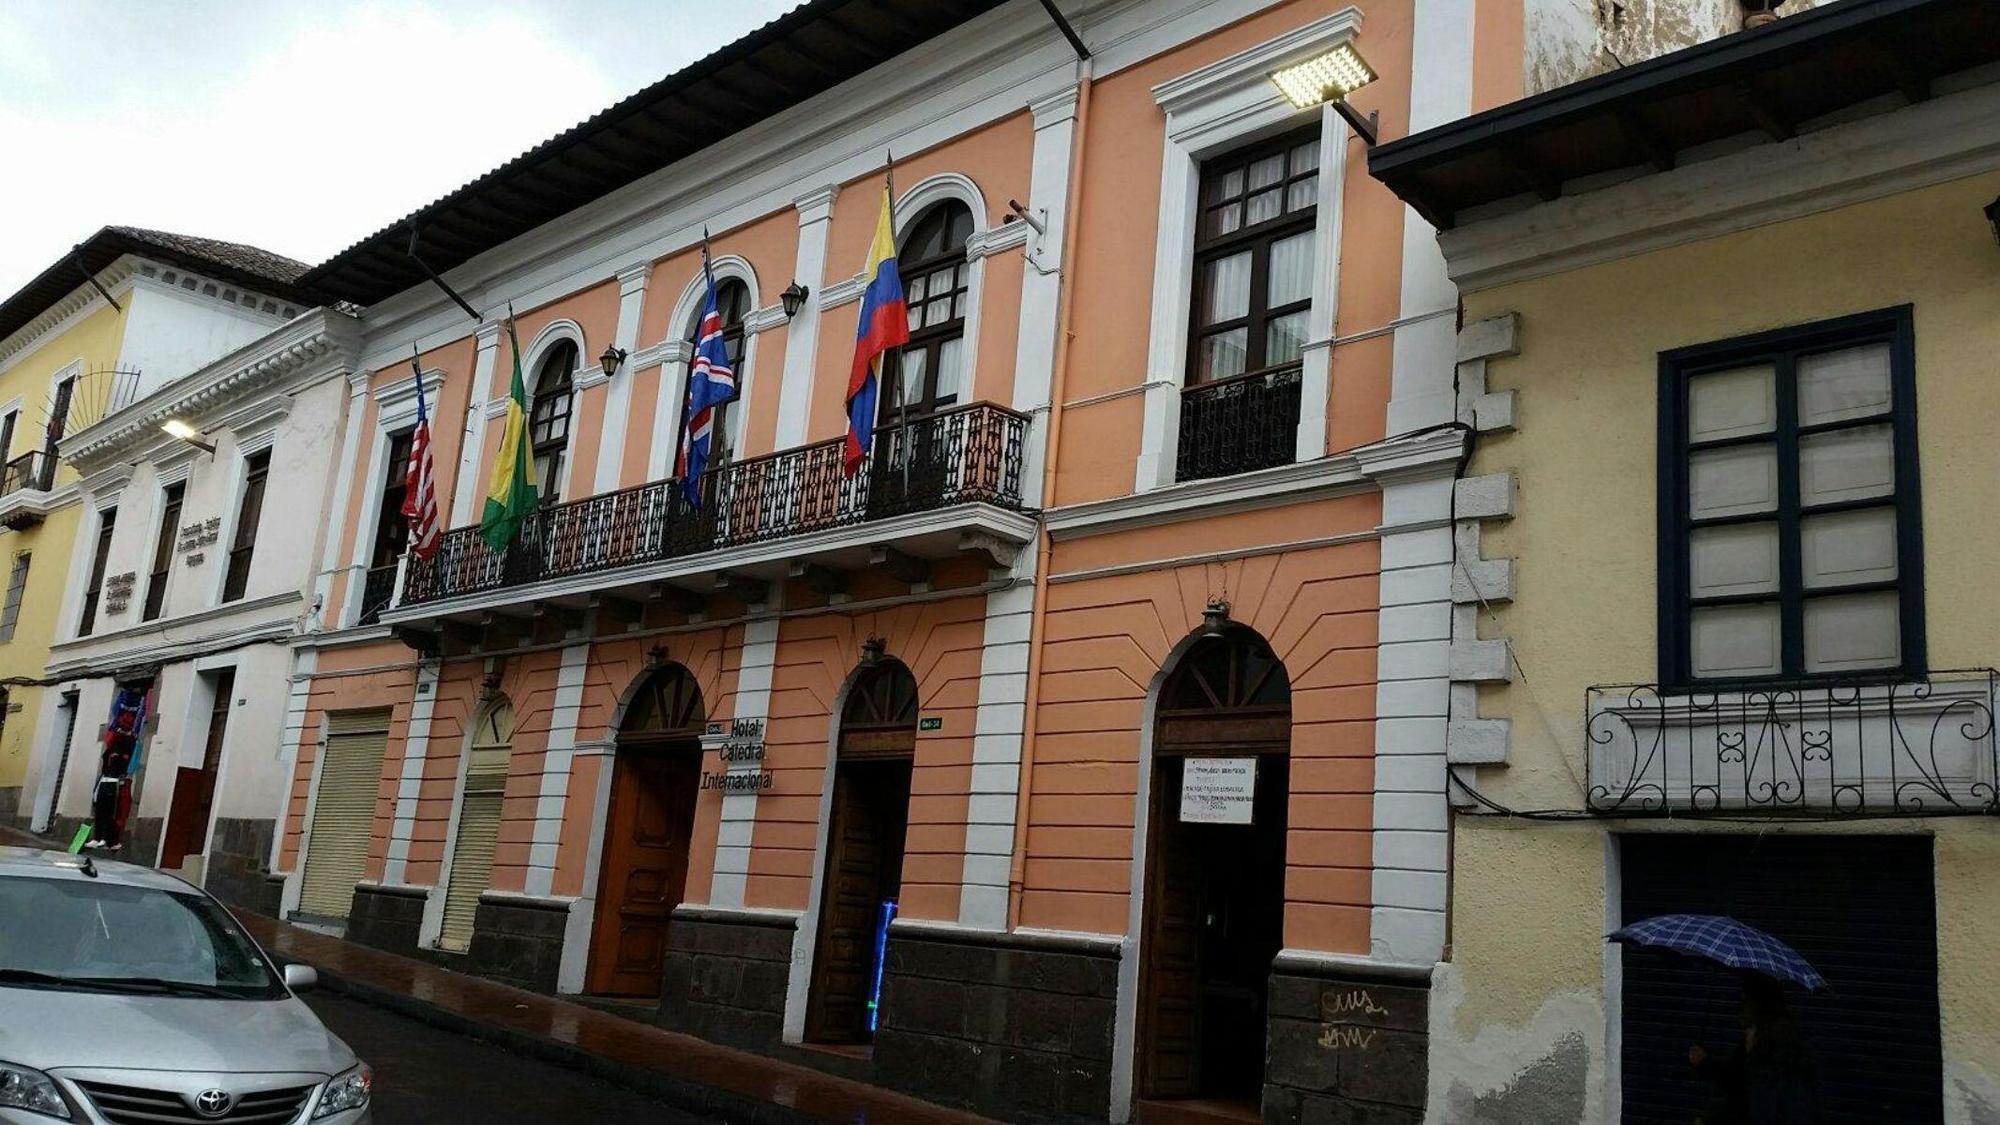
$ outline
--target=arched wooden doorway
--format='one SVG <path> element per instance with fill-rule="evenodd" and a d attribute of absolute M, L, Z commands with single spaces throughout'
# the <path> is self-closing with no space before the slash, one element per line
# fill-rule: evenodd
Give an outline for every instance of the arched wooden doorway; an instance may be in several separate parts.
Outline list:
<path fill-rule="evenodd" d="M 1269 970 L 1283 942 L 1285 851 L 1291 714 L 1289 675 L 1263 638 L 1246 628 L 1227 626 L 1189 647 L 1163 685 L 1156 706 L 1147 838 L 1135 1089 L 1140 1099 L 1212 1099 L 1255 1104 L 1261 1098 Z"/>
<path fill-rule="evenodd" d="M 872 1041 L 882 955 L 881 933 L 899 898 L 918 717 L 918 685 L 908 668 L 894 659 L 880 659 L 864 668 L 851 686 L 842 715 L 834 775 L 832 807 L 805 1032 L 808 1042 L 861 1045 Z"/>
<path fill-rule="evenodd" d="M 651 673 L 635 692 L 620 726 L 602 854 L 587 990 L 604 995 L 658 996 L 671 912 L 683 900 L 702 759 L 700 736 L 706 720 L 699 686 L 686 668 L 672 663 Z"/>

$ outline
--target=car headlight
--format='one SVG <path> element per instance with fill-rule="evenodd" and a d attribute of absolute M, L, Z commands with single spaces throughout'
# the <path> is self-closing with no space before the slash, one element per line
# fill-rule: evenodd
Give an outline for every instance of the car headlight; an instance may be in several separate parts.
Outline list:
<path fill-rule="evenodd" d="M 368 1104 L 372 1087 L 372 1071 L 364 1062 L 329 1082 L 314 1113 L 315 1118 L 328 1116 L 335 1113 L 362 1108 Z"/>
<path fill-rule="evenodd" d="M 66 1120 L 72 1116 L 66 1100 L 52 1079 L 41 1071 L 0 1061 L 0 1108 L 18 1108 Z"/>

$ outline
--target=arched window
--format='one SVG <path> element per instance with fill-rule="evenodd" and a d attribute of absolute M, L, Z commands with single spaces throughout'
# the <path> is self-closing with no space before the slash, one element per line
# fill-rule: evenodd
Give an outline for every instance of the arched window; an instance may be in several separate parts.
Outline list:
<path fill-rule="evenodd" d="M 573 380 L 579 351 L 573 341 L 563 340 L 552 347 L 537 369 L 529 420 L 529 438 L 532 448 L 537 495 L 543 503 L 559 501 L 566 450 L 570 431 L 573 402 Z"/>
<path fill-rule="evenodd" d="M 973 229 L 973 215 L 963 201 L 945 200 L 926 210 L 907 230 L 897 259 L 908 305 L 910 339 L 893 361 L 895 376 L 888 380 L 889 395 L 882 420 L 886 423 L 929 414 L 959 403 L 964 390 L 963 350 L 970 269 L 965 248 Z"/>
<path fill-rule="evenodd" d="M 749 287 L 739 278 L 730 278 L 717 281 L 717 303 L 723 326 L 723 337 L 738 390 L 737 397 L 715 407 L 707 468 L 711 469 L 728 460 L 733 451 L 731 429 L 746 379 L 744 364 L 746 335 L 744 323 L 750 309 Z M 691 351 L 698 343 L 698 334 L 704 308 L 697 305 L 688 322 L 685 335 Z"/>

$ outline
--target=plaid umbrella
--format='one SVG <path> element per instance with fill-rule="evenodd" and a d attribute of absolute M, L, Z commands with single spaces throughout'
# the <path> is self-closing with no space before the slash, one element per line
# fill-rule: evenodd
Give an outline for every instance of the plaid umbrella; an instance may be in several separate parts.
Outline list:
<path fill-rule="evenodd" d="M 1798 952 L 1771 935 L 1724 915 L 1671 914 L 1652 917 L 1627 925 L 1609 935 L 1606 940 L 1668 950 L 1703 957 L 1733 969 L 1755 972 L 1783 981 L 1791 981 L 1811 990 L 1825 989 L 1826 981 Z"/>

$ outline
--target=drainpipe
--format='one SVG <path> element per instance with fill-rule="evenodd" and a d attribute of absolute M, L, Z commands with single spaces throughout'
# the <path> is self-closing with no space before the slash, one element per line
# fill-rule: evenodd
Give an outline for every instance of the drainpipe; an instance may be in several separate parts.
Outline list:
<path fill-rule="evenodd" d="M 1062 235 L 1065 254 L 1056 328 L 1057 336 L 1040 498 L 1045 509 L 1053 500 L 1071 338 L 1076 240 L 1082 205 L 1080 193 L 1086 133 L 1092 92 L 1091 64 L 1086 57 L 1078 62 L 1077 102 Z M 1018 774 L 1016 819 L 1009 878 L 1008 931 L 1018 929 L 1024 888 L 1025 853 L 1030 817 L 1043 630 L 1048 596 L 1048 566 L 1053 544 L 1044 521 L 1036 532 L 1040 569 L 1034 586 L 1020 765 Z"/>

